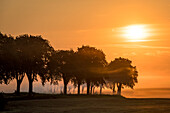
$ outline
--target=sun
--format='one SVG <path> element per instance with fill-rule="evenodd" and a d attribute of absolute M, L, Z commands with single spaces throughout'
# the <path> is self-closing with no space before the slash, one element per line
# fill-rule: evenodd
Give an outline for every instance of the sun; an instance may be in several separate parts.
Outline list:
<path fill-rule="evenodd" d="M 124 27 L 123 32 L 123 36 L 129 40 L 130 41 L 134 41 L 134 42 L 138 41 L 142 41 L 143 40 L 147 37 L 148 37 L 147 29 L 145 25 L 129 25 L 131 26 Z"/>

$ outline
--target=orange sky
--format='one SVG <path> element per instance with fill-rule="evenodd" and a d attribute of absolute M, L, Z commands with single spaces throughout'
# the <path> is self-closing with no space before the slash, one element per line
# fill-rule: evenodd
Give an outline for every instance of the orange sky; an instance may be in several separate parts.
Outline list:
<path fill-rule="evenodd" d="M 45 38 L 49 40 L 52 46 L 56 49 L 68 49 L 73 48 L 74 50 L 82 45 L 87 45 L 94 46 L 104 51 L 106 55 L 108 61 L 114 60 L 115 57 L 123 57 L 128 58 L 133 61 L 133 65 L 136 65 L 139 72 L 139 82 L 136 86 L 136 88 L 165 87 L 170 87 L 170 69 L 169 71 L 170 63 L 170 18 L 170 0 L 83 0 L 30 0 L 1 0 L 0 3 L 1 4 L 0 11 L 0 31 L 3 33 L 10 34 L 15 36 L 17 35 L 26 33 L 36 35 L 41 35 Z M 126 39 L 120 36 L 121 34 L 120 29 L 127 26 L 135 24 L 146 25 L 148 29 L 152 36 L 147 37 L 145 42 L 127 42 Z"/>

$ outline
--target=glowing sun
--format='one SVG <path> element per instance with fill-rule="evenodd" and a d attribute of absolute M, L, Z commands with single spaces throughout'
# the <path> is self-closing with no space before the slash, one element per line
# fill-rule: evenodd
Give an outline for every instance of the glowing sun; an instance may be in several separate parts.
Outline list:
<path fill-rule="evenodd" d="M 131 26 L 124 27 L 123 34 L 124 38 L 125 37 L 130 41 L 136 42 L 139 41 L 144 41 L 145 38 L 148 37 L 147 29 L 145 25 L 129 25 Z"/>

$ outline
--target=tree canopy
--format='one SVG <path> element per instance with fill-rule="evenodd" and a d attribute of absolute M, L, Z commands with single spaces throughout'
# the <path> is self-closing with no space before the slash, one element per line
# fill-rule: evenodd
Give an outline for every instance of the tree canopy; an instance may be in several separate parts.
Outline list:
<path fill-rule="evenodd" d="M 64 94 L 67 94 L 67 85 L 71 80 L 75 86 L 78 86 L 78 94 L 80 94 L 80 85 L 86 83 L 87 87 L 87 94 L 90 94 L 90 87 L 91 85 L 91 94 L 93 86 L 100 86 L 102 90 L 103 84 L 112 84 L 113 92 L 116 84 L 118 89 L 117 93 L 121 95 L 121 88 L 128 87 L 133 88 L 137 82 L 138 72 L 136 66 L 132 66 L 132 62 L 128 59 L 124 58 L 117 58 L 109 63 L 107 63 L 104 52 L 101 50 L 94 47 L 86 46 L 79 47 L 76 51 L 72 50 L 55 50 L 50 44 L 48 40 L 44 39 L 40 36 L 26 35 L 28 34 L 17 36 L 16 38 L 0 33 L 0 83 L 9 84 L 12 79 L 16 79 L 17 83 L 17 93 L 19 94 L 20 90 L 20 86 L 25 75 L 27 76 L 29 83 L 29 93 L 31 94 L 33 90 L 33 81 L 37 79 L 38 74 L 43 85 L 49 80 L 52 84 L 57 84 L 59 80 L 63 79 L 64 87 L 64 91 L 63 89 Z"/>
<path fill-rule="evenodd" d="M 123 58 L 119 57 L 121 58 L 117 58 L 113 61 L 111 61 L 107 67 L 107 73 L 105 77 L 106 80 L 114 84 L 116 83 L 118 85 L 118 89 L 119 91 L 117 92 L 121 92 L 120 91 L 123 86 L 133 88 L 137 82 L 138 73 L 135 66 L 132 66 L 132 61 L 131 61 L 128 59 Z"/>

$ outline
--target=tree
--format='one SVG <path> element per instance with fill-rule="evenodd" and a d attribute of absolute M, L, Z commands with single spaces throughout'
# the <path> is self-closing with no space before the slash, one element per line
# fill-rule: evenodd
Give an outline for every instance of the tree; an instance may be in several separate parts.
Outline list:
<path fill-rule="evenodd" d="M 90 83 L 95 81 L 98 77 L 98 73 L 100 73 L 100 69 L 102 69 L 107 63 L 105 59 L 105 55 L 102 51 L 95 48 L 96 47 L 85 46 L 80 47 L 82 48 L 78 48 L 77 55 L 78 53 L 79 64 L 78 62 L 79 70 L 80 72 L 84 74 L 80 74 L 82 75 L 84 80 L 86 81 L 87 85 L 87 94 L 89 94 L 90 88 Z"/>
<path fill-rule="evenodd" d="M 12 74 L 11 70 L 12 71 L 13 64 L 12 66 L 13 62 L 12 62 L 13 60 L 13 53 L 12 55 L 13 51 L 12 53 L 13 49 L 12 51 L 13 47 L 14 39 L 12 36 L 8 36 L 5 34 L 4 36 L 1 32 L 0 35 L 0 83 L 3 84 L 1 83 L 9 84 L 9 82 L 13 79 Z"/>
<path fill-rule="evenodd" d="M 18 50 L 20 51 L 19 53 L 22 57 L 21 59 L 23 63 L 24 61 L 24 65 L 22 65 L 22 69 L 26 74 L 28 78 L 29 84 L 29 94 L 32 94 L 33 86 L 33 84 L 32 86 L 34 80 L 37 80 L 37 75 L 44 76 L 45 73 L 43 73 L 45 69 L 48 62 L 49 56 L 51 55 L 51 51 L 54 49 L 49 45 L 49 42 L 41 37 L 42 36 L 35 36 L 24 34 L 26 35 L 21 35 L 17 37 L 16 38 L 17 43 L 19 47 L 22 47 Z"/>
<path fill-rule="evenodd" d="M 74 63 L 74 51 L 72 50 L 59 50 L 54 52 L 53 53 L 51 57 L 50 56 L 49 62 L 47 66 L 48 70 L 48 80 L 51 80 L 51 83 L 57 83 L 58 79 L 59 81 L 61 77 L 62 78 L 64 83 L 64 94 L 67 94 L 67 86 L 69 82 L 73 77 L 73 73 L 74 69 L 73 65 Z"/>
<path fill-rule="evenodd" d="M 19 47 L 17 42 L 12 36 L 8 36 L 6 35 L 0 34 L 1 52 L 1 56 L 0 54 L 1 58 L 0 59 L 2 60 L 1 63 L 1 72 L 2 74 L 0 75 L 4 77 L 5 84 L 6 82 L 6 85 L 9 78 L 12 79 L 16 79 L 17 83 L 17 87 L 16 91 L 18 95 L 20 92 L 20 86 L 24 77 L 24 70 L 22 68 L 23 65 L 22 58 L 20 55 L 20 48 L 22 47 Z"/>
<path fill-rule="evenodd" d="M 123 58 L 119 57 L 121 58 L 117 58 L 113 61 L 111 61 L 107 67 L 107 73 L 105 79 L 110 82 L 113 83 L 113 90 L 114 92 L 114 87 L 116 83 L 118 88 L 117 94 L 118 93 L 120 96 L 121 92 L 121 88 L 125 87 L 123 86 L 133 88 L 137 82 L 138 73 L 136 69 L 136 66 L 132 66 L 132 61 L 131 61 L 128 59 Z"/>
<path fill-rule="evenodd" d="M 82 61 L 81 56 L 80 57 L 78 52 L 75 52 L 73 60 L 74 62 L 72 66 L 74 67 L 73 75 L 74 75 L 72 79 L 72 83 L 73 81 L 75 88 L 77 86 L 78 87 L 77 94 L 80 94 L 80 85 L 84 83 L 84 77 L 85 75 L 84 70 L 81 65 L 82 65 L 81 62 L 82 62 L 81 59 Z"/>
<path fill-rule="evenodd" d="M 49 83 L 49 80 L 51 84 L 58 84 L 58 80 L 61 80 L 61 75 L 59 73 L 60 66 L 59 68 L 58 54 L 57 56 L 58 53 L 59 52 L 54 50 L 49 58 L 49 62 L 47 63 L 46 74 L 45 75 L 47 76 L 43 77 L 42 75 L 43 79 L 42 77 L 41 79 L 44 86 L 44 84 L 47 80 Z"/>
<path fill-rule="evenodd" d="M 61 50 L 57 52 L 57 56 L 58 56 L 57 60 L 58 60 L 59 71 L 58 71 L 62 78 L 64 83 L 64 94 L 67 94 L 67 86 L 69 82 L 73 77 L 74 73 L 74 66 L 73 68 L 74 60 L 74 51 L 72 50 Z"/>

